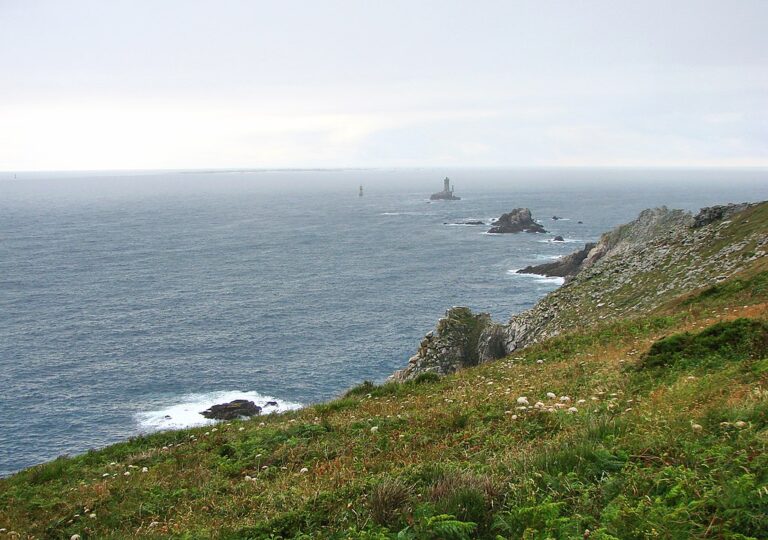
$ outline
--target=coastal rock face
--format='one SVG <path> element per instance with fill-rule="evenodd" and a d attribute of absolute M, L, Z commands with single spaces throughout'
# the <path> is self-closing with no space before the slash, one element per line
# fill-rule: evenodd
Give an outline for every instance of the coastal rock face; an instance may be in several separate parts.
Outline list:
<path fill-rule="evenodd" d="M 564 285 L 541 300 L 531 309 L 513 316 L 506 324 L 493 323 L 486 314 L 474 315 L 466 308 L 457 308 L 458 320 L 477 321 L 473 324 L 454 324 L 451 309 L 438 324 L 437 332 L 428 334 L 407 367 L 394 375 L 393 380 L 408 380 L 430 370 L 442 375 L 469 366 L 507 356 L 517 350 L 542 340 L 573 330 L 649 312 L 675 297 L 721 280 L 739 271 L 746 265 L 768 254 L 768 237 L 762 229 L 745 227 L 752 212 L 768 212 L 768 202 L 745 205 L 730 205 L 703 209 L 695 218 L 690 213 L 665 207 L 645 210 L 633 221 L 604 234 L 596 244 L 587 244 L 584 248 L 553 263 L 526 268 L 520 271 L 567 278 Z"/>
<path fill-rule="evenodd" d="M 742 203 L 738 204 L 719 205 L 711 207 L 702 208 L 699 213 L 694 218 L 693 228 L 698 228 L 713 222 L 727 218 L 754 205 L 749 203 Z"/>
<path fill-rule="evenodd" d="M 526 274 L 534 274 L 549 277 L 571 277 L 576 275 L 581 269 L 582 264 L 589 254 L 590 251 L 596 247 L 597 243 L 587 243 L 583 249 L 562 257 L 554 262 L 531 266 L 526 267 L 517 271 L 517 273 Z"/>
<path fill-rule="evenodd" d="M 422 341 L 416 354 L 409 359 L 409 363 L 407 367 L 394 373 L 389 380 L 404 381 L 414 378 L 422 373 L 432 372 L 441 375 L 452 373 L 461 368 L 472 366 L 479 362 L 478 347 L 480 336 L 484 329 L 491 324 L 490 314 L 484 313 L 474 314 L 468 307 L 453 307 L 446 312 L 444 317 L 439 320 L 434 331 L 428 332 Z"/>
<path fill-rule="evenodd" d="M 249 417 L 257 415 L 261 413 L 261 407 L 257 406 L 253 401 L 239 399 L 231 402 L 214 405 L 205 411 L 200 412 L 204 417 L 211 419 L 224 420 L 231 420 L 243 417 Z"/>
<path fill-rule="evenodd" d="M 497 220 L 492 223 L 492 228 L 487 232 L 492 233 L 516 233 L 520 232 L 539 233 L 546 233 L 547 231 L 539 224 L 534 221 L 532 217 L 531 212 L 528 208 L 516 208 L 510 212 L 501 215 Z"/>

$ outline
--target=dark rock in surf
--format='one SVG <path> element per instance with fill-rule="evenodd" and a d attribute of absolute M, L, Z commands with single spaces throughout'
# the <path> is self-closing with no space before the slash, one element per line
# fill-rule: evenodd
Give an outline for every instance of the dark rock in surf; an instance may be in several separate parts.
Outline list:
<path fill-rule="evenodd" d="M 558 235 L 553 238 L 553 241 L 558 242 L 564 242 L 564 238 L 562 236 Z"/>
<path fill-rule="evenodd" d="M 260 414 L 262 409 L 253 402 L 248 400 L 239 399 L 226 403 L 214 405 L 199 414 L 209 419 L 224 420 L 231 420 L 242 417 L 251 417 Z"/>
<path fill-rule="evenodd" d="M 526 274 L 534 274 L 549 277 L 571 277 L 576 275 L 580 270 L 583 262 L 587 257 L 589 253 L 596 245 L 595 243 L 587 243 L 583 249 L 563 257 L 551 263 L 527 267 L 517 271 L 517 273 Z"/>
<path fill-rule="evenodd" d="M 445 225 L 466 225 L 470 226 L 485 225 L 485 222 L 478 220 L 466 220 L 464 221 L 458 221 L 450 223 L 448 222 L 444 222 Z"/>

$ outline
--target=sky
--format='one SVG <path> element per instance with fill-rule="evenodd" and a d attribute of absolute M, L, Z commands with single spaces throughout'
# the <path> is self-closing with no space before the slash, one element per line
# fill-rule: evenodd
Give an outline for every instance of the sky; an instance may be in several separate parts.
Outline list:
<path fill-rule="evenodd" d="M 361 167 L 767 167 L 768 161 L 768 0 L 450 1 L 336 1 L 136 0 L 84 1 L 0 0 L 0 171 L 46 170 Z"/>

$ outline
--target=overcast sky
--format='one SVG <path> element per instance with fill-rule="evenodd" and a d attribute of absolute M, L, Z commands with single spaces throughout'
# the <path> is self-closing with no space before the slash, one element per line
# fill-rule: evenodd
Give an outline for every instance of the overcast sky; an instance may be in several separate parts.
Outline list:
<path fill-rule="evenodd" d="M 768 166 L 768 0 L 683 1 L 392 1 L 199 1 L 185 0 L 79 1 L 0 0 L 0 170 L 387 166 Z"/>

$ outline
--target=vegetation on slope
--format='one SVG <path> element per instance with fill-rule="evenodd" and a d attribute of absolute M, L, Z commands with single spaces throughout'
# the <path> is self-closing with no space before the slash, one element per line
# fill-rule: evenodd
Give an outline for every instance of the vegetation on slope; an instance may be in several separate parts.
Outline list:
<path fill-rule="evenodd" d="M 215 427 L 158 433 L 71 458 L 61 458 L 0 481 L 0 537 L 27 538 L 279 538 L 529 538 L 651 538 L 768 538 L 768 287 L 768 270 L 764 256 L 730 279 L 672 300 L 651 313 L 629 320 L 614 320 L 547 340 L 512 356 L 440 378 L 427 373 L 405 384 L 363 384 L 334 401 L 285 414 L 219 424 Z"/>

